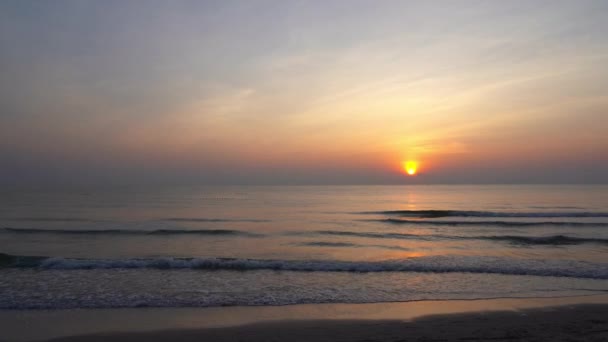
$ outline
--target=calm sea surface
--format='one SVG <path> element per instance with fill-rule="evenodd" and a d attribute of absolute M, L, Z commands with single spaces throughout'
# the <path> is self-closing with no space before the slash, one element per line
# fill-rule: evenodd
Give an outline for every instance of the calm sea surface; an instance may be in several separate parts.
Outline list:
<path fill-rule="evenodd" d="M 241 305 L 280 305 L 300 303 L 353 303 L 439 299 L 465 299 L 511 297 L 544 297 L 597 294 L 608 292 L 608 186 L 525 186 L 253 186 L 36 192 L 4 192 L 0 201 L 0 309 L 114 308 L 119 307 L 199 307 Z"/>

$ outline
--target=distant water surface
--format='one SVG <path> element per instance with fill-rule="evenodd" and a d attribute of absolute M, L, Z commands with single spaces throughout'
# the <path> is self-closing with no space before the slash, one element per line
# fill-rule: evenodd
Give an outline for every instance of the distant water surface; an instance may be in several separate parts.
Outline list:
<path fill-rule="evenodd" d="M 567 296 L 608 293 L 608 186 L 563 186 L 525 185 L 462 186 L 241 186 L 146 189 L 106 189 L 91 191 L 16 191 L 3 193 L 0 203 L 0 309 L 114 308 L 119 307 L 200 307 L 236 305 L 280 305 L 302 303 L 351 303 L 445 299 Z"/>

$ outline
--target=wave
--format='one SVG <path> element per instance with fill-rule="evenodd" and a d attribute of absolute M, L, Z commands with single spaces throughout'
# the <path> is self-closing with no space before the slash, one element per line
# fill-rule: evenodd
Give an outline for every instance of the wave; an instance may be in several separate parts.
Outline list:
<path fill-rule="evenodd" d="M 440 239 L 463 240 L 480 240 L 503 241 L 515 244 L 530 245 L 572 245 L 589 243 L 596 244 L 608 244 L 608 239 L 573 237 L 562 235 L 542 236 L 538 237 L 530 236 L 505 235 L 487 236 L 472 236 L 437 234 L 428 234 L 424 235 L 390 232 L 384 233 L 323 230 L 314 231 L 292 232 L 288 235 L 320 235 L 339 236 L 380 239 L 398 239 L 430 241 Z M 19 228 L 6 228 L 0 228 L 0 233 L 23 234 L 47 234 L 70 235 L 104 235 L 149 236 L 193 235 L 208 236 L 231 236 L 264 237 L 264 234 L 237 230 L 219 229 L 202 229 L 192 230 L 174 229 L 140 230 L 109 229 L 103 230 L 79 230 L 57 229 Z M 397 249 L 397 246 L 367 245 L 339 242 L 314 242 L 315 245 L 323 247 L 372 247 Z"/>
<path fill-rule="evenodd" d="M 10 221 L 19 221 L 42 222 L 101 222 L 101 220 L 90 219 L 88 218 L 66 217 L 15 217 L 9 218 L 11 217 L 4 219 Z"/>
<path fill-rule="evenodd" d="M 300 246 L 325 247 L 339 247 L 362 248 L 376 248 L 396 250 L 404 250 L 408 251 L 412 249 L 399 246 L 382 245 L 370 244 L 360 244 L 340 242 L 315 241 L 314 241 L 312 242 L 308 242 L 298 243 L 295 245 Z"/>
<path fill-rule="evenodd" d="M 515 244 L 536 245 L 572 245 L 588 243 L 597 244 L 604 244 L 608 245 L 608 239 L 596 238 L 586 238 L 572 237 L 561 235 L 535 237 L 519 236 L 510 236 L 482 236 L 472 237 L 472 238 L 489 240 L 510 242 Z"/>
<path fill-rule="evenodd" d="M 538 205 L 536 206 L 529 206 L 529 208 L 538 209 L 561 209 L 580 210 L 584 210 L 587 208 L 575 206 L 542 206 Z"/>
<path fill-rule="evenodd" d="M 346 236 L 367 238 L 388 239 L 397 239 L 420 240 L 426 241 L 439 239 L 458 240 L 479 240 L 502 241 L 514 244 L 531 245 L 572 245 L 589 243 L 596 244 L 604 244 L 608 245 L 608 239 L 598 238 L 593 238 L 571 237 L 563 235 L 539 236 L 500 235 L 486 236 L 477 236 L 473 235 L 469 236 L 457 235 L 433 234 L 420 235 L 414 234 L 396 233 L 392 232 L 388 233 L 360 232 L 344 231 L 319 230 L 311 232 L 313 234 L 337 236 Z"/>
<path fill-rule="evenodd" d="M 18 228 L 4 227 L 6 228 L 0 228 L 0 232 L 19 234 L 50 234 L 73 235 L 232 235 L 255 236 L 262 236 L 261 234 L 236 230 L 220 229 L 200 229 L 194 230 L 172 229 L 144 230 L 109 229 L 97 230 L 83 230 L 61 229 Z"/>
<path fill-rule="evenodd" d="M 608 264 L 601 264 L 570 260 L 540 260 L 469 256 L 430 256 L 396 260 L 376 261 L 301 260 L 272 260 L 250 259 L 216 258 L 142 258 L 120 259 L 84 259 L 49 257 L 18 256 L 0 254 L 0 265 L 5 268 L 33 268 L 47 270 L 83 270 L 106 269 L 166 269 L 225 270 L 244 271 L 265 270 L 307 272 L 349 272 L 358 273 L 381 272 L 461 273 L 476 273 L 541 276 L 599 279 L 608 279 Z"/>
<path fill-rule="evenodd" d="M 509 217 L 514 218 L 594 218 L 608 217 L 608 212 L 530 212 L 505 212 L 483 211 L 440 210 L 390 210 L 388 211 L 364 212 L 360 214 L 371 214 L 392 215 L 405 217 L 428 218 L 455 217 L 490 217 L 505 218 Z"/>
<path fill-rule="evenodd" d="M 76 223 L 107 222 L 107 220 L 103 220 L 87 218 L 69 217 L 9 217 L 4 219 L 8 221 L 18 221 L 41 222 L 72 222 Z M 170 217 L 166 218 L 160 219 L 160 221 L 171 222 L 207 222 L 211 223 L 216 222 L 253 222 L 251 223 L 260 222 L 270 222 L 270 220 L 260 219 L 240 219 L 218 218 L 198 218 L 176 217 Z"/>
<path fill-rule="evenodd" d="M 270 222 L 270 220 L 254 219 L 234 219 L 212 218 L 185 218 L 175 217 L 173 218 L 165 218 L 161 220 L 163 221 L 176 222 Z"/>
<path fill-rule="evenodd" d="M 401 233 L 385 233 L 363 232 L 342 231 L 324 230 L 319 230 L 310 232 L 310 233 L 324 235 L 343 236 L 347 236 L 369 238 L 397 239 L 415 239 L 428 240 L 433 238 L 433 235 L 421 235 Z M 301 234 L 309 234 L 308 232 L 304 232 Z"/>
<path fill-rule="evenodd" d="M 394 224 L 423 225 L 459 226 L 499 226 L 514 227 L 537 226 L 572 226 L 595 227 L 601 227 L 608 226 L 608 222 L 574 222 L 552 221 L 523 222 L 513 221 L 447 221 L 441 220 L 442 221 L 431 220 L 412 220 L 402 219 L 389 218 L 385 219 L 378 219 L 366 220 L 364 221 L 382 222 Z"/>
<path fill-rule="evenodd" d="M 360 246 L 360 245 L 352 243 L 334 242 L 326 242 L 320 241 L 322 242 L 309 242 L 299 243 L 295 245 L 302 246 L 309 246 L 328 247 L 356 247 Z"/>

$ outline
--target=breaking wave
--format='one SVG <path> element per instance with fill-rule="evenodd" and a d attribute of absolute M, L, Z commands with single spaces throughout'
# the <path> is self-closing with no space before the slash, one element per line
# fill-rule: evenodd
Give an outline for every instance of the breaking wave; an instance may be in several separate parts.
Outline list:
<path fill-rule="evenodd" d="M 373 261 L 306 260 L 276 260 L 217 258 L 169 258 L 86 259 L 26 256 L 19 256 L 0 254 L 0 265 L 4 268 L 33 268 L 47 270 L 83 270 L 106 269 L 182 269 L 205 270 L 227 270 L 242 271 L 265 270 L 305 272 L 348 272 L 363 273 L 374 272 L 477 273 L 582 278 L 597 279 L 608 279 L 608 264 L 563 260 L 543 260 L 451 255 L 421 257 L 397 260 Z"/>

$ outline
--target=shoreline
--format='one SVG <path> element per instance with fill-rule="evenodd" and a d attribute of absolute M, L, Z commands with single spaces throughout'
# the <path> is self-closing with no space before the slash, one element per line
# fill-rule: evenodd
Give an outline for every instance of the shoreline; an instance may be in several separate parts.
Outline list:
<path fill-rule="evenodd" d="M 142 332 L 106 333 L 52 339 L 47 342 L 100 342 L 110 340 L 114 342 L 133 341 L 137 342 L 204 341 L 233 342 L 248 341 L 252 342 L 275 341 L 288 341 L 293 342 L 316 341 L 402 342 L 407 341 L 571 341 L 608 341 L 608 304 L 580 304 L 578 305 L 527 309 L 519 311 L 500 311 L 451 314 L 424 316 L 410 321 L 390 320 L 325 320 L 303 321 L 277 321 L 244 325 L 235 327 L 167 330 Z"/>
<path fill-rule="evenodd" d="M 588 318 L 601 312 L 604 317 L 608 317 L 608 294 L 569 297 L 478 299 L 468 300 L 442 300 L 357 304 L 304 304 L 281 306 L 220 307 L 208 308 L 155 308 L 109 309 L 41 310 L 0 310 L 0 319 L 2 330 L 0 341 L 41 341 L 67 337 L 66 341 L 94 341 L 103 334 L 104 339 L 141 338 L 147 341 L 163 340 L 162 336 L 177 340 L 192 338 L 204 339 L 205 334 L 221 332 L 222 336 L 213 339 L 232 341 L 242 334 L 253 334 L 249 340 L 264 336 L 271 337 L 269 329 L 277 331 L 289 326 L 289 331 L 299 330 L 301 335 L 315 326 L 330 335 L 336 334 L 343 335 L 349 330 L 362 332 L 358 327 L 362 325 L 381 326 L 397 335 L 407 321 L 415 326 L 421 322 L 441 316 L 445 319 L 463 319 L 475 322 L 480 316 L 507 315 L 510 321 L 517 321 L 516 317 L 522 313 L 538 315 L 532 312 L 561 312 L 556 319 L 568 326 L 568 315 Z M 494 321 L 502 324 L 500 318 Z M 423 323 L 432 326 L 436 323 Z M 575 315 L 571 310 L 577 310 Z"/>

